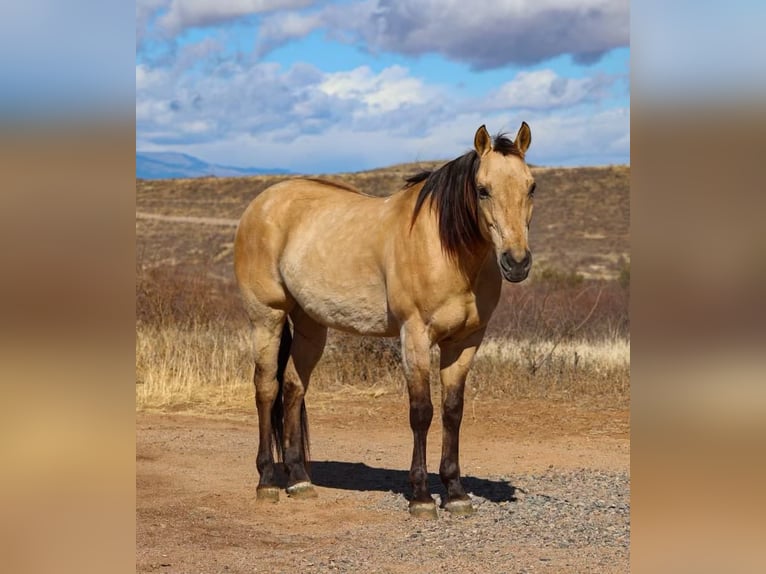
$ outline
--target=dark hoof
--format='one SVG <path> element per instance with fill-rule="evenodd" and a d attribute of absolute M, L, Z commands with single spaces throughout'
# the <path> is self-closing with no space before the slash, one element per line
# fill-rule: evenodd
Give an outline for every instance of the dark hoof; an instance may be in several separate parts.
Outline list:
<path fill-rule="evenodd" d="M 413 502 L 415 501 L 409 503 L 409 511 L 412 516 L 417 518 L 434 520 L 438 517 L 436 505 L 432 502 Z"/>
<path fill-rule="evenodd" d="M 476 511 L 472 505 L 470 499 L 461 499 L 452 501 L 446 503 L 445 509 L 453 515 L 460 516 L 468 516 L 473 515 Z"/>
<path fill-rule="evenodd" d="M 303 499 L 317 498 L 317 493 L 314 487 L 310 482 L 304 481 L 287 487 L 287 494 L 290 498 Z"/>
<path fill-rule="evenodd" d="M 257 487 L 256 494 L 256 502 L 260 502 L 277 503 L 279 500 L 279 495 L 280 489 L 276 487 L 268 486 L 264 486 L 262 487 Z"/>

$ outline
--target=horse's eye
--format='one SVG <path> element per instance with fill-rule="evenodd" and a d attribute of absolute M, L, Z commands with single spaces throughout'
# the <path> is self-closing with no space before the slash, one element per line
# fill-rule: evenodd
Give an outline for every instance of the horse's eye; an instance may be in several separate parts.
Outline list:
<path fill-rule="evenodd" d="M 533 183 L 530 188 L 528 193 L 528 197 L 533 198 L 535 193 L 536 187 L 536 183 Z"/>
<path fill-rule="evenodd" d="M 489 191 L 486 187 L 482 186 L 478 186 L 478 195 L 480 199 L 485 199 L 490 197 L 490 195 Z"/>

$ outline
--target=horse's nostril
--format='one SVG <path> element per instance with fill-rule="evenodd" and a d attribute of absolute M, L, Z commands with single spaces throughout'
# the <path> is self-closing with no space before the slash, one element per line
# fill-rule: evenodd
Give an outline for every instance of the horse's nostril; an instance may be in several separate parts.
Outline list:
<path fill-rule="evenodd" d="M 510 254 L 511 253 L 507 251 L 502 254 L 501 259 L 501 265 L 506 269 L 510 270 L 513 266 L 515 262 L 514 261 Z"/>
<path fill-rule="evenodd" d="M 531 252 L 528 250 L 525 251 L 525 256 L 521 261 L 517 261 L 513 256 L 510 250 L 505 252 L 501 255 L 500 262 L 503 268 L 510 270 L 519 268 L 526 269 L 531 265 Z"/>
<path fill-rule="evenodd" d="M 521 264 L 524 268 L 527 268 L 531 266 L 532 255 L 530 251 L 526 250 L 525 256 Z"/>

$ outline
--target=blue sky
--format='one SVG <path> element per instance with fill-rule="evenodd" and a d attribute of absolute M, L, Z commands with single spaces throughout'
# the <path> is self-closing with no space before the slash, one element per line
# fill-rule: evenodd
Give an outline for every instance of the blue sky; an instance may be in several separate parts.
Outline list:
<path fill-rule="evenodd" d="M 450 0 L 345 0 L 318 2 L 306 0 L 136 0 L 136 148 L 141 151 L 181 151 L 218 164 L 288 169 L 307 173 L 354 171 L 405 162 L 456 157 L 471 146 L 476 129 L 484 123 L 492 133 L 505 131 L 514 136 L 522 120 L 530 124 L 533 138 L 527 161 L 541 165 L 595 165 L 630 163 L 630 87 L 629 8 L 627 0 L 502 0 L 469 2 Z"/>

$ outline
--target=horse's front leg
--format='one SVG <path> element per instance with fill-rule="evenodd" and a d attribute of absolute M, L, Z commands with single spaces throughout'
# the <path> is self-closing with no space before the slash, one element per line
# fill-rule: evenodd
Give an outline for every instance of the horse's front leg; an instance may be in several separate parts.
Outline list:
<path fill-rule="evenodd" d="M 476 352 L 484 334 L 484 329 L 459 342 L 441 343 L 440 369 L 442 402 L 442 451 L 440 469 L 440 477 L 447 490 L 447 499 L 445 508 L 452 513 L 465 515 L 472 514 L 474 510 L 460 480 L 459 452 L 459 435 L 463 412 L 465 380 Z"/>
<path fill-rule="evenodd" d="M 426 328 L 422 323 L 408 323 L 401 330 L 402 356 L 410 403 L 409 416 L 414 442 L 411 468 L 409 476 L 413 490 L 413 495 L 409 505 L 411 515 L 427 518 L 437 518 L 436 506 L 429 492 L 426 462 L 426 450 L 427 436 L 433 415 L 429 381 L 431 341 Z"/>

